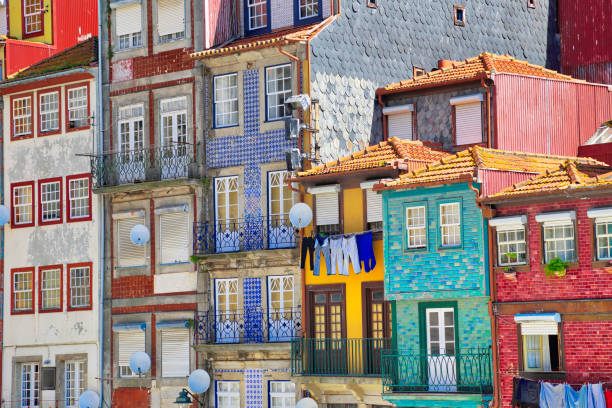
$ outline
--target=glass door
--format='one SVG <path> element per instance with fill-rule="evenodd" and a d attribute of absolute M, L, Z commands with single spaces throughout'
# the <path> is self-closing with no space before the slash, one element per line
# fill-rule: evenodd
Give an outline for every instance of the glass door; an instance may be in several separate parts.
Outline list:
<path fill-rule="evenodd" d="M 268 327 L 269 341 L 288 341 L 297 336 L 297 330 L 294 318 L 294 281 L 293 276 L 270 276 L 268 279 Z"/>
<path fill-rule="evenodd" d="M 145 181 L 145 171 L 147 159 L 144 147 L 144 108 L 140 105 L 120 109 L 119 114 L 119 158 L 118 162 L 119 180 L 120 184 L 132 183 L 136 181 Z"/>
<path fill-rule="evenodd" d="M 240 317 L 238 313 L 238 279 L 215 279 L 215 290 L 216 300 L 215 305 L 216 309 L 215 313 L 216 343 L 235 343 L 239 341 L 240 337 L 239 327 Z"/>
<path fill-rule="evenodd" d="M 291 174 L 285 171 L 268 172 L 268 194 L 269 206 L 268 229 L 268 241 L 270 249 L 279 248 L 291 248 L 295 246 L 295 237 L 294 230 L 289 219 L 289 212 L 294 203 L 294 194 L 285 181 Z"/>
<path fill-rule="evenodd" d="M 455 317 L 453 308 L 428 308 L 426 311 L 427 327 L 427 356 L 429 387 L 429 391 L 440 392 L 455 392 L 457 389 L 457 373 L 455 351 Z"/>
<path fill-rule="evenodd" d="M 343 293 L 337 289 L 324 292 L 311 292 L 311 299 L 311 340 L 306 351 L 309 357 L 311 371 L 315 374 L 329 375 L 334 374 L 347 374 L 344 304 Z"/>
<path fill-rule="evenodd" d="M 161 122 L 161 138 L 162 144 L 161 161 L 162 179 L 181 178 L 186 178 L 188 169 L 187 122 L 187 101 L 185 97 L 166 100 L 160 102 Z"/>
<path fill-rule="evenodd" d="M 231 176 L 229 177 L 221 177 L 215 179 L 215 217 L 216 221 L 215 232 L 215 240 L 216 252 L 234 252 L 239 250 L 240 246 L 238 211 L 238 176 Z"/>
<path fill-rule="evenodd" d="M 365 292 L 366 294 L 366 339 L 364 339 L 364 369 L 367 374 L 381 374 L 381 365 L 382 351 L 386 348 L 390 347 L 390 332 L 391 312 L 390 303 L 384 300 L 384 290 L 382 286 L 378 288 L 367 288 Z"/>

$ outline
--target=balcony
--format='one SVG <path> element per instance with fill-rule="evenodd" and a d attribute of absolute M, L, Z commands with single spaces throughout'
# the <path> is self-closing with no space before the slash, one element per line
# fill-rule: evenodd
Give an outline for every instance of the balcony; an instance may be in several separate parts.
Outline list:
<path fill-rule="evenodd" d="M 242 311 L 231 311 L 227 312 L 211 311 L 203 312 L 196 315 L 195 345 L 214 344 L 252 344 L 288 342 L 301 335 L 302 327 L 302 315 L 300 306 L 295 308 L 266 310 L 261 308 L 246 308 Z"/>
<path fill-rule="evenodd" d="M 316 339 L 312 338 L 301 338 L 292 340 L 291 347 L 291 375 L 339 377 L 381 377 L 381 355 L 383 350 L 390 348 L 391 338 L 339 338 L 335 339 L 327 338 Z"/>
<path fill-rule="evenodd" d="M 264 217 L 258 216 L 241 219 L 235 219 L 213 222 L 198 223 L 194 225 L 193 253 L 197 256 L 219 253 L 225 253 L 271 249 L 296 248 L 297 235 L 287 216 L 272 216 Z"/>
<path fill-rule="evenodd" d="M 182 143 L 159 147 L 155 146 L 126 151 L 108 152 L 97 155 L 91 156 L 91 169 L 92 181 L 94 188 L 111 187 L 153 181 L 171 180 L 191 178 L 198 178 L 198 167 L 196 163 L 195 147 L 190 144 Z"/>
<path fill-rule="evenodd" d="M 383 392 L 386 394 L 403 393 L 454 393 L 477 394 L 492 394 L 491 348 L 477 348 L 461 350 L 455 354 L 429 354 L 425 351 L 404 350 L 396 351 L 384 350 L 382 357 Z"/>

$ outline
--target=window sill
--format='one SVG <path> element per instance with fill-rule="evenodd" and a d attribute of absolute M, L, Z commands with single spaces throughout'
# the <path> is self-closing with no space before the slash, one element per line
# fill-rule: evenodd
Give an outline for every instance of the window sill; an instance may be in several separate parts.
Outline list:
<path fill-rule="evenodd" d="M 38 132 L 38 137 L 44 137 L 48 136 L 57 135 L 61 133 L 61 130 L 59 129 L 55 130 L 43 131 L 42 130 Z"/>
<path fill-rule="evenodd" d="M 15 141 L 27 139 L 34 138 L 33 132 L 32 134 L 22 135 L 17 136 L 13 136 L 11 137 L 11 141 Z"/>
<path fill-rule="evenodd" d="M 526 379 L 533 380 L 566 380 L 566 373 L 563 371 L 540 372 L 536 371 L 519 371 L 519 376 Z"/>
<path fill-rule="evenodd" d="M 173 266 L 189 264 L 192 263 L 189 261 L 182 261 L 182 262 L 164 263 L 159 264 L 157 265 L 161 267 L 166 266 Z"/>
<path fill-rule="evenodd" d="M 41 309 L 37 312 L 40 314 L 47 313 L 55 313 L 62 312 L 64 311 L 60 308 L 56 309 Z"/>
<path fill-rule="evenodd" d="M 284 117 L 273 119 L 266 118 L 264 122 L 265 123 L 270 123 L 283 122 L 287 119 L 291 118 L 291 116 L 286 116 Z"/>
<path fill-rule="evenodd" d="M 241 125 L 237 124 L 231 124 L 233 125 L 221 126 L 215 126 L 214 125 L 213 130 L 226 129 L 231 128 L 238 127 Z"/>
<path fill-rule="evenodd" d="M 522 264 L 520 265 L 509 265 L 507 266 L 513 269 L 511 272 L 522 273 L 526 273 L 530 272 L 530 265 Z M 508 272 L 506 271 L 505 270 L 506 266 L 498 266 L 494 267 L 494 272 L 497 273 Z"/>
<path fill-rule="evenodd" d="M 611 268 L 612 266 L 612 260 L 600 260 L 596 261 L 592 261 L 591 263 L 591 267 L 594 268 Z"/>
<path fill-rule="evenodd" d="M 86 126 L 74 128 L 68 128 L 67 127 L 66 132 L 73 132 L 77 131 L 86 130 L 90 129 L 90 125 L 88 125 Z"/>
<path fill-rule="evenodd" d="M 144 46 L 140 46 L 136 47 L 133 47 L 121 49 L 118 49 L 118 48 L 113 51 L 116 53 L 120 53 L 132 51 L 143 49 L 144 49 Z"/>
<path fill-rule="evenodd" d="M 462 245 L 456 245 L 454 246 L 440 246 L 438 247 L 438 251 L 455 250 L 462 249 Z"/>
<path fill-rule="evenodd" d="M 568 266 L 566 270 L 568 271 L 572 270 L 575 270 L 579 268 L 579 263 L 576 261 L 571 261 L 573 262 L 568 262 Z M 548 263 L 544 263 L 542 264 L 541 265 L 541 270 L 544 271 L 545 271 L 544 267 L 545 268 L 547 264 Z"/>
<path fill-rule="evenodd" d="M 92 310 L 92 306 L 90 304 L 89 306 L 79 307 L 68 307 L 67 310 L 69 312 L 88 311 L 90 311 Z"/>

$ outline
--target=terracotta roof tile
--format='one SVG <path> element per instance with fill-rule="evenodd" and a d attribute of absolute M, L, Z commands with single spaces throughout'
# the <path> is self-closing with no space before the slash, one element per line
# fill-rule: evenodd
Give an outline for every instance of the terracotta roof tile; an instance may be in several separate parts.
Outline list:
<path fill-rule="evenodd" d="M 311 168 L 310 170 L 298 173 L 298 178 L 331 174 L 349 173 L 357 171 L 391 166 L 395 162 L 401 162 L 404 168 L 412 169 L 421 167 L 428 163 L 434 162 L 450 154 L 443 151 L 434 149 L 425 145 L 419 141 L 405 141 L 398 138 L 393 138 L 388 141 L 384 141 L 348 156 Z"/>
<path fill-rule="evenodd" d="M 443 159 L 436 163 L 428 165 L 424 168 L 405 174 L 394 180 L 383 180 L 376 189 L 397 189 L 415 187 L 427 184 L 439 184 L 462 180 L 471 180 L 477 176 L 477 169 L 484 169 L 505 171 L 537 174 L 556 169 L 565 161 L 570 160 L 582 165 L 601 166 L 607 166 L 606 164 L 590 158 L 575 158 L 531 153 L 509 152 L 476 146 Z"/>
<path fill-rule="evenodd" d="M 441 85 L 458 81 L 477 80 L 483 78 L 490 77 L 491 72 L 506 73 L 547 78 L 570 81 L 577 81 L 584 82 L 537 65 L 533 65 L 526 61 L 518 60 L 508 55 L 498 55 L 484 52 L 479 55 L 460 62 L 453 62 L 451 67 L 441 69 L 432 71 L 409 80 L 401 81 L 397 83 L 390 84 L 385 87 L 378 90 L 382 94 L 395 91 L 426 86 Z"/>

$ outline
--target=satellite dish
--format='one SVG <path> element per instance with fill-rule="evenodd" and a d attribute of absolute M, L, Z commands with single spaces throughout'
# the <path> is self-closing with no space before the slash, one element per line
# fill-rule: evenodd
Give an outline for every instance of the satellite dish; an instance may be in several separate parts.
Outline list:
<path fill-rule="evenodd" d="M 142 351 L 137 351 L 132 354 L 129 361 L 129 365 L 132 371 L 137 374 L 140 375 L 150 370 L 151 364 L 151 360 L 149 356 L 146 352 Z"/>
<path fill-rule="evenodd" d="M 210 376 L 205 370 L 201 369 L 195 369 L 190 375 L 188 381 L 188 385 L 192 392 L 198 394 L 203 393 L 207 391 L 210 385 Z"/>
<path fill-rule="evenodd" d="M 297 203 L 290 209 L 289 216 L 291 222 L 294 227 L 299 228 L 303 228 L 309 225 L 312 220 L 313 214 L 311 208 L 307 204 L 303 203 Z"/>
<path fill-rule="evenodd" d="M 306 397 L 297 402 L 295 408 L 317 408 L 318 406 L 317 402 L 311 398 L 307 397 Z"/>
<path fill-rule="evenodd" d="M 97 392 L 90 390 L 85 390 L 80 396 L 78 402 L 80 408 L 98 408 L 100 404 L 100 398 Z"/>
<path fill-rule="evenodd" d="M 9 221 L 10 217 L 10 211 L 8 207 L 4 205 L 0 205 L 0 225 L 4 225 Z"/>
<path fill-rule="evenodd" d="M 149 241 L 150 237 L 150 233 L 148 228 L 145 225 L 139 224 L 133 227 L 130 234 L 130 238 L 135 245 L 144 245 Z"/>

